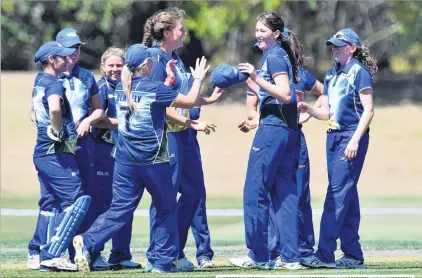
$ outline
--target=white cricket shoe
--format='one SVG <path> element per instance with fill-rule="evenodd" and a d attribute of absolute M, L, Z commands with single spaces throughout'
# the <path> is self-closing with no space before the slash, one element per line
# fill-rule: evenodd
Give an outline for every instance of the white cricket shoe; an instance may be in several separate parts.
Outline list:
<path fill-rule="evenodd" d="M 230 264 L 243 268 L 249 269 L 254 268 L 259 268 L 258 263 L 253 260 L 247 255 L 243 256 L 244 257 L 231 258 L 228 260 Z"/>
<path fill-rule="evenodd" d="M 63 257 L 58 257 L 60 258 L 55 258 L 47 260 L 41 261 L 41 265 L 46 267 L 56 269 L 68 271 L 77 271 L 78 268 L 76 264 L 71 263 L 70 260 Z"/>
<path fill-rule="evenodd" d="M 40 256 L 38 254 L 34 255 L 32 255 L 28 254 L 27 265 L 28 268 L 34 270 L 38 270 L 40 267 Z"/>
<path fill-rule="evenodd" d="M 90 270 L 90 255 L 88 251 L 85 247 L 83 241 L 83 237 L 80 235 L 78 235 L 73 238 L 73 245 L 75 249 L 75 255 L 74 260 L 77 266 L 78 271 L 85 272 L 89 272 Z"/>

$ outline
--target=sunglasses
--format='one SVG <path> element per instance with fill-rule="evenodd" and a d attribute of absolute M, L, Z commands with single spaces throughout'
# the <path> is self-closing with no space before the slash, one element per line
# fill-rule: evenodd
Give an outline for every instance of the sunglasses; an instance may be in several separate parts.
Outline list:
<path fill-rule="evenodd" d="M 350 45 L 352 45 L 352 42 L 349 40 L 345 38 L 343 34 L 336 34 L 332 37 L 334 38 L 345 42 L 349 44 Z"/>
<path fill-rule="evenodd" d="M 71 48 L 77 49 L 81 49 L 82 48 L 82 44 L 74 44 L 76 45 L 72 45 Z"/>

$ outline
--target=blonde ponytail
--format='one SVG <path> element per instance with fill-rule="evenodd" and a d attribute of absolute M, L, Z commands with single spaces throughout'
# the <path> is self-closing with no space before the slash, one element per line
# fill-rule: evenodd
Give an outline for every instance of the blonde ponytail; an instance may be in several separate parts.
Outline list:
<path fill-rule="evenodd" d="M 125 64 L 122 69 L 121 76 L 121 81 L 123 86 L 123 90 L 127 98 L 127 102 L 129 107 L 132 112 L 136 110 L 135 104 L 132 97 L 132 92 L 131 88 L 132 86 L 132 78 L 139 75 L 144 75 L 144 73 L 146 66 L 148 62 L 151 58 L 147 58 L 145 61 L 132 71 L 131 70 L 128 65 L 129 64 Z"/>
<path fill-rule="evenodd" d="M 133 73 L 130 70 L 127 64 L 125 64 L 122 69 L 121 76 L 121 81 L 123 86 L 123 90 L 127 98 L 127 102 L 129 107 L 131 111 L 134 111 L 135 110 L 135 106 L 132 97 L 132 93 L 131 89 Z"/>

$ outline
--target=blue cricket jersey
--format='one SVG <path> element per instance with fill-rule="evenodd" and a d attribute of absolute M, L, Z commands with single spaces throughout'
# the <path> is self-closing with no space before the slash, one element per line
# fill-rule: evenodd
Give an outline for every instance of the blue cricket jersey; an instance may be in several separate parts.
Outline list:
<path fill-rule="evenodd" d="M 167 76 L 166 69 L 166 63 L 172 59 L 177 60 L 177 63 L 174 71 L 175 75 L 175 83 L 172 87 L 172 89 L 183 95 L 187 95 L 189 91 L 192 86 L 193 80 L 192 74 L 185 71 L 185 67 L 180 57 L 174 52 L 170 55 L 166 53 L 158 47 L 154 47 L 151 54 L 153 63 L 152 73 L 149 79 L 163 83 Z M 186 129 L 186 127 L 176 124 L 168 120 L 168 131 L 171 132 L 181 131 Z M 189 109 L 177 108 L 178 113 L 190 119 Z"/>
<path fill-rule="evenodd" d="M 178 91 L 166 86 L 161 82 L 152 81 L 146 77 L 138 76 L 132 79 L 132 98 L 136 108 L 133 112 L 129 108 L 126 95 L 123 90 L 122 83 L 118 84 L 115 91 L 116 97 L 116 105 L 118 122 L 118 136 L 115 148 L 112 155 L 119 163 L 134 165 L 145 165 L 165 162 L 169 161 L 168 153 L 166 115 L 166 107 L 170 107 L 178 95 Z"/>
<path fill-rule="evenodd" d="M 75 150 L 77 137 L 76 128 L 73 119 L 69 103 L 65 94 L 65 90 L 55 76 L 44 72 L 39 72 L 36 77 L 32 93 L 32 97 L 35 120 L 37 131 L 37 139 L 34 151 L 33 157 L 45 156 L 46 155 L 58 153 L 70 153 L 74 154 Z M 48 97 L 52 95 L 57 95 L 61 98 L 60 107 L 61 105 L 62 127 L 62 131 L 64 136 L 61 142 L 53 141 L 47 134 L 47 128 L 51 123 L 49 114 Z"/>
<path fill-rule="evenodd" d="M 258 75 L 270 83 L 275 85 L 274 78 L 275 77 L 280 74 L 288 74 L 291 92 L 291 101 L 287 104 L 285 104 L 279 100 L 271 96 L 270 94 L 260 87 L 258 91 L 259 107 L 261 115 L 260 124 L 283 125 L 297 130 L 297 104 L 294 84 L 292 67 L 287 52 L 276 42 L 271 48 L 266 51 L 260 61 L 261 68 L 257 71 Z"/>
<path fill-rule="evenodd" d="M 99 90 L 93 74 L 89 71 L 83 68 L 76 64 L 71 74 L 62 73 L 58 75 L 59 80 L 61 81 L 66 90 L 66 95 L 70 103 L 74 120 L 77 125 L 82 122 L 83 119 L 87 117 L 89 113 L 90 103 L 90 98 L 95 95 L 99 93 Z"/>
<path fill-rule="evenodd" d="M 111 118 L 117 118 L 116 105 L 115 92 L 116 86 L 118 82 L 113 80 L 108 77 L 103 76 L 98 80 L 97 85 L 99 89 L 102 106 L 105 113 L 106 117 Z M 111 144 L 115 144 L 117 137 L 117 129 L 112 129 L 92 128 L 91 132 L 95 138 L 102 140 L 107 143 Z"/>
<path fill-rule="evenodd" d="M 359 95 L 362 90 L 372 88 L 372 75 L 368 69 L 356 58 L 352 58 L 341 70 L 337 64 L 326 73 L 324 81 L 324 95 L 328 96 L 329 108 L 329 129 L 347 131 L 352 130 L 356 130 L 362 114 L 364 110 Z"/>
<path fill-rule="evenodd" d="M 304 68 L 301 66 L 299 66 L 299 73 L 300 79 L 298 83 L 294 85 L 296 94 L 297 102 L 302 102 L 304 99 L 304 93 L 307 92 L 311 91 L 315 88 L 316 84 L 316 78 Z"/>

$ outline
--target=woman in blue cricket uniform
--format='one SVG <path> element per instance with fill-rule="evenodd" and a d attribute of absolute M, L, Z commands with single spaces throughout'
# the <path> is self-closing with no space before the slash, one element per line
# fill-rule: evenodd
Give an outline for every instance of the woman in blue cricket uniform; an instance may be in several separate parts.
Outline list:
<path fill-rule="evenodd" d="M 80 228 L 80 231 L 86 231 L 101 212 L 101 200 L 102 196 L 101 189 L 98 185 L 94 173 L 94 140 L 90 133 L 91 126 L 104 118 L 104 113 L 101 102 L 101 99 L 96 81 L 92 73 L 77 64 L 80 55 L 81 47 L 85 44 L 82 43 L 76 30 L 69 28 L 65 28 L 56 35 L 56 40 L 65 46 L 70 47 L 75 49 L 75 53 L 69 57 L 69 61 L 66 72 L 59 75 L 59 79 L 66 90 L 66 95 L 70 103 L 73 117 L 77 128 L 78 138 L 75 156 L 81 177 L 82 187 L 85 193 L 92 198 L 91 206 L 85 219 Z M 69 251 L 71 260 L 74 255 L 73 247 Z M 91 107 L 92 113 L 88 114 Z"/>
<path fill-rule="evenodd" d="M 111 120 L 98 122 L 91 131 L 94 138 L 94 144 L 95 148 L 94 153 L 94 172 L 99 193 L 101 196 L 98 209 L 100 214 L 108 210 L 112 200 L 112 190 L 114 163 L 114 158 L 110 155 L 115 144 L 115 140 L 117 136 L 117 125 L 109 124 Z M 97 82 L 100 92 L 101 102 L 107 118 L 117 118 L 116 110 L 115 91 L 116 86 L 121 80 L 121 72 L 124 65 L 124 51 L 116 47 L 109 47 L 103 54 L 101 58 L 100 71 L 102 75 L 101 79 Z M 130 245 L 132 233 L 132 229 L 133 217 L 112 238 L 113 245 L 108 262 L 99 253 L 92 256 L 98 258 L 93 262 L 92 267 L 95 270 L 104 270 L 123 267 L 128 269 L 141 268 L 141 264 L 131 262 L 132 256 L 130 250 Z"/>
<path fill-rule="evenodd" d="M 376 60 L 369 54 L 369 50 L 361 44 L 359 36 L 352 29 L 342 29 L 326 42 L 327 46 L 331 47 L 335 64 L 327 73 L 324 80 L 324 91 L 321 101 L 321 108 L 314 108 L 304 103 L 298 103 L 299 110 L 321 120 L 328 120 L 329 125 L 326 144 L 328 176 L 329 181 L 320 228 L 320 235 L 318 249 L 313 256 L 306 258 L 302 261 L 303 265 L 314 268 L 364 268 L 364 259 L 359 240 L 360 211 L 357 185 L 363 166 L 369 142 L 369 126 L 374 114 L 372 82 L 372 74 L 377 71 Z M 344 256 L 336 261 L 334 253 L 336 251 L 338 238 L 340 238 L 341 246 Z"/>
<path fill-rule="evenodd" d="M 41 190 L 41 197 L 38 203 L 40 208 L 36 233 L 39 237 L 38 248 L 44 246 L 50 241 L 48 233 L 49 225 L 49 218 L 53 217 L 53 209 L 58 209 L 58 214 L 63 214 L 64 210 L 70 207 L 78 197 L 82 195 L 80 177 L 74 157 L 77 135 L 68 100 L 65 94 L 65 90 L 57 79 L 58 74 L 65 71 L 68 62 L 66 57 L 71 55 L 76 51 L 71 48 L 67 48 L 57 42 L 47 42 L 42 45 L 35 55 L 35 62 L 43 68 L 36 76 L 32 96 L 32 118 L 36 125 L 37 131 L 37 140 L 33 155 L 34 164 L 37 171 Z M 42 271 L 50 271 L 55 269 L 46 266 L 54 266 L 59 269 L 68 270 L 76 270 L 76 266 L 63 258 L 45 260 L 41 257 L 41 267 L 39 263 L 39 254 L 30 254 L 38 257 L 38 266 L 34 258 L 34 265 Z"/>
<path fill-rule="evenodd" d="M 299 250 L 301 259 L 312 255 L 314 251 L 313 247 L 315 243 L 314 234 L 311 203 L 309 183 L 310 183 L 310 168 L 307 144 L 302 128 L 302 124 L 309 120 L 310 115 L 306 114 L 299 114 L 299 147 L 297 155 L 297 165 L 296 176 L 298 188 L 299 202 L 299 224 L 298 228 L 299 244 Z M 307 62 L 307 58 L 305 55 L 303 45 L 293 31 L 285 28 L 283 34 L 288 41 L 296 58 L 299 63 L 299 74 L 300 78 L 298 83 L 294 85 L 298 103 L 303 101 L 305 92 L 312 92 L 318 96 L 322 96 L 323 86 L 320 82 L 306 70 Z M 283 267 L 279 255 L 279 242 L 275 227 L 274 214 L 272 209 L 270 209 L 270 224 L 268 234 L 269 241 L 268 246 L 270 256 L 270 260 L 274 259 L 275 268 Z M 314 106 L 319 107 L 318 100 Z"/>
<path fill-rule="evenodd" d="M 176 265 L 186 271 L 192 271 L 195 267 L 185 256 L 183 251 L 187 240 L 189 229 L 199 205 L 206 195 L 199 147 L 195 134 L 187 128 L 191 121 L 188 109 L 180 109 L 168 108 L 167 112 L 169 145 L 170 163 L 173 175 L 173 183 L 181 195 L 178 201 L 178 218 L 180 245 L 180 253 Z M 185 71 L 184 65 L 180 58 L 174 51 L 183 46 L 183 39 L 186 33 L 184 29 L 184 11 L 178 8 L 170 8 L 158 12 L 148 19 L 144 27 L 144 34 L 143 43 L 148 46 L 152 46 L 155 40 L 154 53 L 153 57 L 154 65 L 151 79 L 162 82 L 166 79 L 165 64 L 171 60 L 176 60 L 175 79 L 173 83 L 173 88 L 182 94 L 186 94 L 192 85 L 192 78 Z M 221 95 L 222 91 L 217 87 L 210 98 L 200 98 L 196 105 L 199 106 L 214 103 Z M 200 121 L 193 121 L 192 129 L 204 131 L 208 134 L 215 126 L 209 123 Z M 206 254 L 200 254 L 199 266 L 211 265 L 211 256 L 207 257 Z M 149 254 L 155 247 L 154 228 L 151 228 Z M 155 212 L 154 204 L 152 203 L 150 213 L 151 226 L 154 226 Z M 145 271 L 151 270 L 152 266 L 149 261 Z M 199 230 L 204 230 L 204 226 L 200 226 Z"/>
<path fill-rule="evenodd" d="M 122 70 L 122 82 L 118 84 L 115 91 L 118 120 L 118 136 L 113 156 L 116 160 L 113 181 L 113 199 L 109 210 L 98 218 L 87 232 L 75 237 L 73 243 L 76 250 L 75 260 L 80 271 L 89 271 L 90 254 L 97 252 L 102 246 L 107 241 L 132 218 L 134 212 L 140 201 L 145 188 L 150 194 L 156 208 L 155 235 L 155 250 L 147 259 L 154 264 L 153 272 L 160 272 L 179 271 L 172 263 L 177 259 L 179 251 L 176 202 L 177 191 L 172 183 L 167 146 L 167 140 L 166 107 L 174 107 L 189 108 L 193 107 L 197 100 L 203 79 L 208 69 L 206 65 L 206 59 L 197 60 L 196 66 L 192 73 L 194 80 L 192 88 L 187 96 L 180 94 L 169 86 L 174 76 L 174 61 L 170 61 L 166 66 L 167 78 L 165 82 L 156 82 L 147 77 L 152 73 L 151 51 L 143 45 L 135 44 L 128 49 L 126 55 L 126 63 Z"/>
<path fill-rule="evenodd" d="M 246 63 L 239 64 L 240 71 L 250 75 L 249 87 L 254 91 L 258 91 L 260 110 L 260 120 L 258 129 L 254 139 L 249 158 L 244 191 L 244 216 L 246 240 L 246 244 L 250 252 L 245 257 L 228 259 L 231 264 L 244 268 L 260 267 L 269 268 L 268 244 L 269 208 L 271 203 L 275 212 L 276 225 L 280 240 L 280 256 L 285 269 L 298 269 L 302 267 L 299 262 L 298 241 L 298 192 L 295 174 L 295 156 L 298 135 L 296 97 L 294 90 L 294 85 L 299 78 L 298 63 L 287 41 L 282 35 L 284 28 L 284 22 L 278 14 L 271 12 L 266 12 L 258 16 L 255 34 L 258 41 L 258 46 L 264 53 L 260 63 L 261 67 L 258 75 L 253 65 Z"/>

